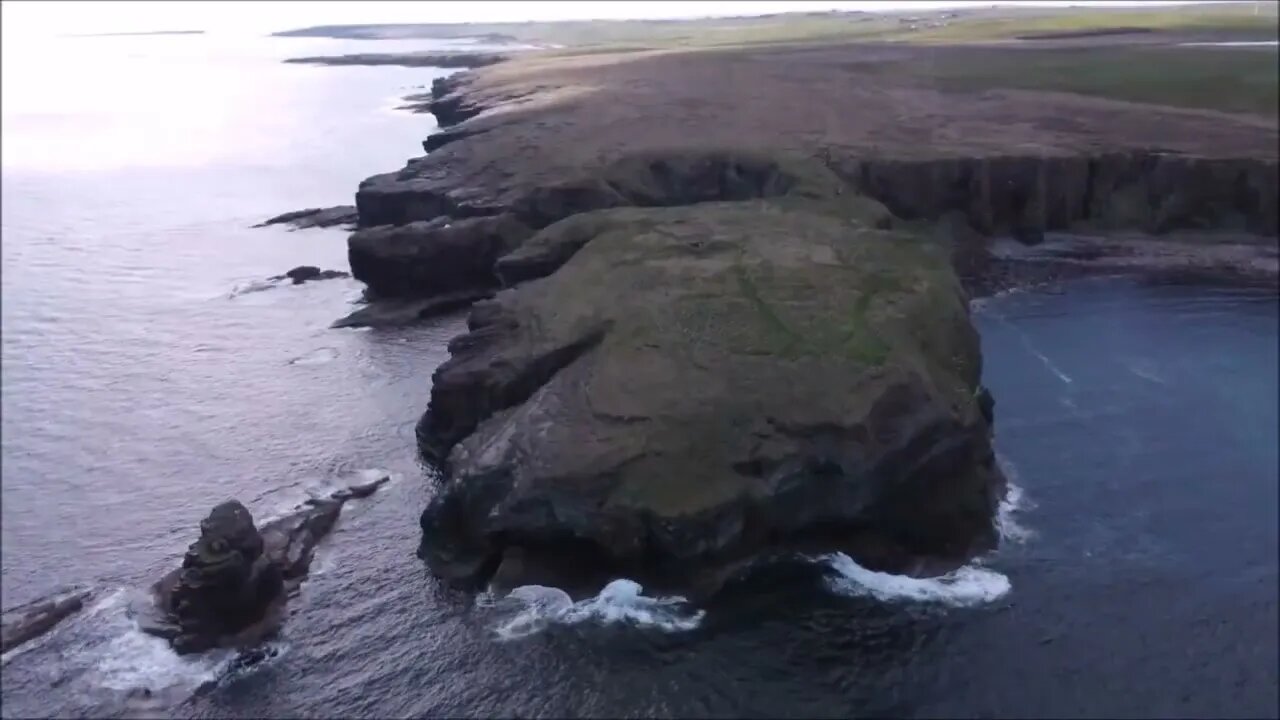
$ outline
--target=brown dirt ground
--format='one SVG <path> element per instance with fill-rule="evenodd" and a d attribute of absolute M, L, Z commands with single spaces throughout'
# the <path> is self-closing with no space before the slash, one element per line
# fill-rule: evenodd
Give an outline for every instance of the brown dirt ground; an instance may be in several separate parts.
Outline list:
<path fill-rule="evenodd" d="M 1147 148 L 1211 157 L 1276 157 L 1279 137 L 1275 118 L 1135 103 L 1062 93 L 995 89 L 977 93 L 946 92 L 930 81 L 929 68 L 963 61 L 967 52 L 992 52 L 993 48 L 861 44 L 698 51 L 657 51 L 560 57 L 532 56 L 474 71 L 468 95 L 489 109 L 463 125 L 486 133 L 439 148 L 413 173 L 503 204 L 521 187 L 549 182 L 630 151 L 737 147 L 764 150 L 830 151 L 864 157 L 919 158 L 997 155 L 1053 155 Z M 1035 48 L 1007 47 L 1011 64 Z"/>

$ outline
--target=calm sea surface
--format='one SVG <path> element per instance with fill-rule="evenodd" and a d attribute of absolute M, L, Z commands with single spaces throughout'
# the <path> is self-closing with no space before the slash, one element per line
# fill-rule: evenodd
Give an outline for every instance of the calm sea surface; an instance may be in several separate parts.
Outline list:
<path fill-rule="evenodd" d="M 944 579 L 909 582 L 868 573 L 839 555 L 775 568 L 736 585 L 706 608 L 648 596 L 625 580 L 576 605 L 551 588 L 524 588 L 511 598 L 472 597 L 442 588 L 413 556 L 432 480 L 415 459 L 412 432 L 448 339 L 465 328 L 462 315 L 397 331 L 329 330 L 361 291 L 357 281 L 337 280 L 244 293 L 253 282 L 303 263 L 346 270 L 343 232 L 248 228 L 267 216 L 304 207 L 349 203 L 360 178 L 400 167 L 434 126 L 430 116 L 394 111 L 401 95 L 422 91 L 442 70 L 282 65 L 289 56 L 424 48 L 423 44 L 209 36 L 69 39 L 3 51 L 3 504 L 3 606 L 9 607 L 75 583 L 101 588 L 91 609 L 2 660 L 4 716 L 639 716 L 1276 716 L 1280 711 L 1277 659 L 1277 297 L 1259 292 L 1160 286 L 1113 278 L 987 300 L 975 309 L 997 407 L 997 445 L 1015 486 L 1002 513 L 1005 541 L 998 552 Z M 178 659 L 162 642 L 139 633 L 124 612 L 129 597 L 179 560 L 206 510 L 227 497 L 238 497 L 262 520 L 308 497 L 372 471 L 390 471 L 395 481 L 371 499 L 348 506 L 270 659 L 247 668 L 224 654 Z"/>

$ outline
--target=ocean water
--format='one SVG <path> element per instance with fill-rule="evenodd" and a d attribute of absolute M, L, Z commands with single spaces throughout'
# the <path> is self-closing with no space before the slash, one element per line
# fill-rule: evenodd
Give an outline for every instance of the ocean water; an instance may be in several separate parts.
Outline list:
<path fill-rule="evenodd" d="M 329 330 L 360 292 L 360 283 L 342 279 L 242 294 L 250 284 L 299 264 L 346 269 L 344 234 L 335 230 L 248 229 L 265 217 L 296 208 L 348 203 L 360 178 L 399 167 L 433 128 L 431 117 L 394 111 L 399 97 L 431 84 L 432 69 L 284 66 L 284 57 L 368 50 L 368 43 L 322 40 L 161 36 L 64 40 L 4 51 L 3 156 L 2 601 L 6 608 L 74 583 L 99 589 L 89 609 L 43 638 L 0 659 L 0 711 L 6 716 L 745 716 L 1274 716 L 1280 712 L 1277 654 L 1277 296 L 1265 292 L 1153 285 L 1116 277 L 982 300 L 975 308 L 997 415 L 997 448 L 1014 485 L 999 517 L 1004 541 L 998 551 L 940 579 L 912 580 L 869 572 L 839 553 L 764 569 L 700 608 L 618 578 L 597 597 L 575 602 L 557 588 L 524 587 L 504 597 L 466 595 L 439 585 L 413 555 L 433 480 L 414 455 L 413 428 L 448 340 L 465 328 L 462 314 L 398 331 Z M 223 652 L 182 659 L 137 630 L 123 609 L 131 597 L 179 559 L 205 511 L 226 497 L 238 497 L 262 520 L 321 490 L 374 471 L 389 471 L 395 482 L 345 510 L 281 636 L 252 665 Z M 381 41 L 379 51 L 423 44 Z"/>

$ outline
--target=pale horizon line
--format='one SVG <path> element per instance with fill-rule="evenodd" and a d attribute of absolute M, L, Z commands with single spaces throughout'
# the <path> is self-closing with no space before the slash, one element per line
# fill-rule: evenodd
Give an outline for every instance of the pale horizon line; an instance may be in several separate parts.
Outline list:
<path fill-rule="evenodd" d="M 6 0 L 0 4 L 6 40 L 30 41 L 37 39 L 192 31 L 208 34 L 246 34 L 263 35 L 317 26 L 384 25 L 441 25 L 570 22 L 607 22 L 723 19 L 811 13 L 895 13 L 990 7 L 1047 9 L 1164 6 L 1254 3 L 1258 0 L 884 0 L 868 2 L 550 2 L 310 2 L 188 2 L 165 4 L 150 2 L 43 2 Z"/>

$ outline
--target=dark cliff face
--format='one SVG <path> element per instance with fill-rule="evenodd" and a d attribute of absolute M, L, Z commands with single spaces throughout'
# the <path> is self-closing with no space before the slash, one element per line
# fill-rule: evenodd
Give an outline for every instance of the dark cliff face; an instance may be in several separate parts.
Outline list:
<path fill-rule="evenodd" d="M 1103 230 L 1134 230 L 1158 234 L 1183 229 L 1207 230 L 1227 229 L 1267 235 L 1277 234 L 1277 164 L 1275 160 L 1203 158 L 1153 151 L 1131 151 L 1076 157 L 1005 157 L 911 162 L 846 160 L 833 165 L 858 190 L 880 200 L 901 217 L 935 219 L 950 211 L 960 211 L 980 232 L 1034 236 L 1049 230 L 1065 230 L 1081 227 Z"/>
<path fill-rule="evenodd" d="M 514 250 L 532 231 L 510 215 L 463 219 L 449 222 L 443 220 L 414 222 L 397 226 L 383 226 L 357 231 L 348 240 L 348 256 L 353 273 L 369 286 L 370 295 L 379 298 L 407 298 L 446 295 L 454 292 L 494 288 L 499 283 L 494 269 L 498 258 Z"/>
<path fill-rule="evenodd" d="M 1082 226 L 1161 233 L 1183 229 L 1229 229 L 1274 236 L 1280 226 L 1277 213 L 1278 175 L 1276 159 L 1196 157 L 1152 151 L 1131 151 L 1078 156 L 1005 156 L 928 160 L 865 159 L 816 153 L 852 190 L 876 199 L 902 218 L 936 219 L 951 211 L 961 211 L 975 228 L 985 233 L 1033 234 Z M 362 184 L 362 224 L 401 223 L 447 215 L 457 217 L 495 212 L 503 209 L 476 196 L 474 190 L 452 187 L 447 180 L 410 168 L 402 172 L 375 176 Z M 635 197 L 600 186 L 634 160 L 626 159 L 584 173 L 584 177 L 555 185 L 528 187 L 512 205 L 516 208 L 533 208 L 557 201 L 564 209 L 533 218 L 542 224 L 579 212 L 621 205 L 671 205 L 736 198 L 732 191 L 667 188 L 650 197 Z M 672 153 L 668 163 L 677 168 L 669 177 L 689 178 L 677 169 L 697 152 Z M 707 152 L 705 162 L 714 164 L 716 155 Z"/>
<path fill-rule="evenodd" d="M 1076 229 L 1090 231 L 1133 230 L 1157 234 L 1181 230 L 1229 230 L 1275 236 L 1280 182 L 1276 160 L 1199 158 L 1156 152 L 1137 151 L 1077 157 L 1012 156 L 918 161 L 847 158 L 824 152 L 815 158 L 828 169 L 825 185 L 880 201 L 900 220 L 934 220 L 956 214 L 982 234 L 1007 234 L 1035 243 L 1047 231 Z M 379 225 L 489 216 L 510 216 L 534 230 L 574 215 L 611 207 L 663 207 L 715 201 L 771 197 L 792 193 L 796 175 L 786 163 L 745 153 L 707 151 L 631 156 L 557 183 L 527 188 L 510 206 L 490 206 L 474 189 L 456 188 L 424 171 L 382 175 L 365 181 L 358 196 L 362 220 Z M 353 258 L 354 274 L 376 293 L 404 294 L 403 285 L 387 286 L 384 273 L 363 270 Z M 477 243 L 475 252 L 485 263 L 498 260 L 485 243 Z M 358 234 L 362 254 L 371 252 L 370 236 Z M 434 293 L 424 285 L 418 292 Z"/>
<path fill-rule="evenodd" d="M 466 92 L 469 76 L 464 73 L 457 74 L 433 80 L 429 108 L 441 128 L 448 128 L 468 120 L 483 111 L 484 107 L 471 99 Z"/>

